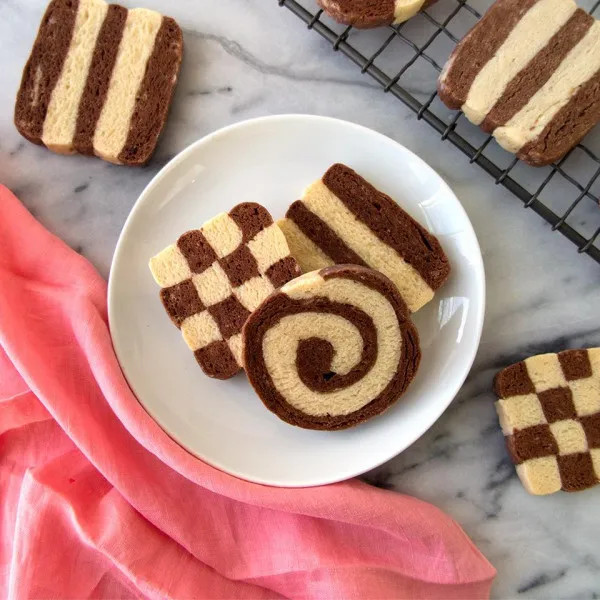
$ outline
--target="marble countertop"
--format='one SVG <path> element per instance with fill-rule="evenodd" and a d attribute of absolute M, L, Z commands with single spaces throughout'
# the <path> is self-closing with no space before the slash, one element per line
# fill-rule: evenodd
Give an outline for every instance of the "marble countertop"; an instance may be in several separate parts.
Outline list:
<path fill-rule="evenodd" d="M 144 5 L 173 15 L 184 28 L 186 56 L 171 115 L 154 158 L 145 169 L 129 169 L 82 157 L 63 158 L 21 139 L 12 124 L 12 108 L 21 73 L 46 0 L 1 0 L 0 5 L 0 47 L 3 58 L 0 74 L 0 181 L 13 190 L 40 221 L 88 259 L 107 277 L 118 235 L 132 205 L 152 176 L 175 154 L 202 135 L 239 120 L 276 113 L 314 113 L 351 120 L 389 135 L 422 157 L 445 178 L 465 206 L 482 245 L 487 276 L 488 296 L 486 320 L 481 345 L 473 370 L 457 398 L 436 425 L 407 451 L 364 477 L 375 485 L 411 494 L 437 505 L 460 523 L 499 572 L 492 594 L 498 598 L 596 598 L 600 590 L 600 510 L 600 487 L 574 495 L 561 493 L 546 497 L 532 497 L 524 491 L 508 459 L 494 409 L 491 388 L 493 374 L 502 367 L 534 353 L 600 344 L 598 313 L 600 267 L 588 257 L 577 255 L 575 247 L 499 186 L 438 135 L 399 102 L 386 95 L 343 56 L 333 54 L 328 45 L 274 0 L 179 0 L 144 0 Z"/>

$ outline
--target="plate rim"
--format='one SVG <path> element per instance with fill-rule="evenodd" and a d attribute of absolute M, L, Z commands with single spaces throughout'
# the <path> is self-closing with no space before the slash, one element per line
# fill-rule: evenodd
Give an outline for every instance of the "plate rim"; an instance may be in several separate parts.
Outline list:
<path fill-rule="evenodd" d="M 427 432 L 442 416 L 456 397 L 472 369 L 481 342 L 486 308 L 486 287 L 485 268 L 480 244 L 474 227 L 467 213 L 459 199 L 443 177 L 420 156 L 396 140 L 374 129 L 347 120 L 321 115 L 296 113 L 286 113 L 246 119 L 215 130 L 197 139 L 175 155 L 151 178 L 135 201 L 120 232 L 112 257 L 107 288 L 107 311 L 109 331 L 113 349 L 123 376 L 132 394 L 141 407 L 165 434 L 187 453 L 208 465 L 231 476 L 253 483 L 274 487 L 289 488 L 305 488 L 332 484 L 359 476 L 378 467 L 399 455 L 411 446 Z M 424 428 L 415 428 L 415 433 L 403 439 L 407 441 L 402 449 L 366 468 L 348 469 L 334 477 L 319 477 L 306 481 L 278 482 L 268 479 L 237 472 L 199 454 L 179 440 L 175 434 L 167 429 L 153 412 L 138 396 L 122 362 L 115 338 L 117 334 L 113 324 L 116 319 L 115 282 L 114 274 L 117 270 L 122 248 L 126 242 L 128 231 L 136 215 L 140 211 L 145 199 L 170 170 L 183 161 L 198 147 L 227 134 L 231 131 L 265 123 L 291 120 L 308 120 L 316 122 L 330 122 L 381 138 L 399 147 L 408 153 L 421 164 L 436 174 L 442 187 L 453 197 L 466 225 L 471 231 L 477 252 L 476 256 L 470 257 L 470 264 L 476 276 L 476 286 L 480 289 L 476 309 L 475 338 L 465 371 L 448 397 L 448 401 L 436 411 L 435 418 Z M 145 442 L 138 440 L 145 448 Z"/>

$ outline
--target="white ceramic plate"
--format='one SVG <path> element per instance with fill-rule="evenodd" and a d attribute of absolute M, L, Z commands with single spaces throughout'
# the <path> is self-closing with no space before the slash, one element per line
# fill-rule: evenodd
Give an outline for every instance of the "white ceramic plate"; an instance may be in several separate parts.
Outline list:
<path fill-rule="evenodd" d="M 464 209 L 444 181 L 422 160 L 391 139 L 355 124 L 317 116 L 288 115 L 254 119 L 217 131 L 187 148 L 160 171 L 138 199 L 125 225 L 114 256 L 109 285 L 109 318 L 113 343 L 126 378 L 141 403 L 167 433 L 189 451 L 219 469 L 250 481 L 279 486 L 310 486 L 338 481 L 360 474 L 388 460 L 418 439 L 439 417 L 459 390 L 474 360 L 482 328 L 485 299 L 484 271 L 478 241 Z M 265 205 L 276 219 L 283 216 L 289 203 L 299 198 L 304 188 L 335 162 L 344 162 L 399 202 L 403 208 L 439 237 L 453 267 L 451 278 L 431 302 L 414 317 L 421 339 L 423 356 L 420 370 L 405 396 L 384 414 L 353 429 L 339 432 L 318 432 L 299 429 L 281 421 L 264 407 L 242 374 L 226 382 L 207 378 L 164 312 L 158 296 L 159 291 L 147 266 L 149 258 L 176 240 L 179 235 L 243 201 L 255 201 Z"/>

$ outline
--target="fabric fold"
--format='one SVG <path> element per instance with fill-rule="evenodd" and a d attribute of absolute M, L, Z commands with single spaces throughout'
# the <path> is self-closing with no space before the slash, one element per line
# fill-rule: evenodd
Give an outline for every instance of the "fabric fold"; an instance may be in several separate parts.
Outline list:
<path fill-rule="evenodd" d="M 6 188 L 0 186 L 0 347 L 0 470 L 2 481 L 1 597 L 59 596 L 64 597 L 343 598 L 487 598 L 495 571 L 455 522 L 433 506 L 406 496 L 374 488 L 356 480 L 317 488 L 297 489 L 271 488 L 239 480 L 203 463 L 178 446 L 148 415 L 128 388 L 114 354 L 107 325 L 106 284 L 86 260 L 44 229 Z"/>

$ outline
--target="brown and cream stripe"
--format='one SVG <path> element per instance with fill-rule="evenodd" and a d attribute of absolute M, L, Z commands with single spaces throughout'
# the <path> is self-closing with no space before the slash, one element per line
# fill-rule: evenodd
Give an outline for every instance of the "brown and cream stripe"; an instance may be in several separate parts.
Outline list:
<path fill-rule="evenodd" d="M 441 99 L 451 108 L 462 110 L 469 120 L 494 136 L 501 146 L 533 165 L 548 164 L 560 158 L 582 139 L 600 118 L 600 23 L 576 5 L 573 0 L 498 0 L 484 17 L 456 48 L 443 70 L 438 87 Z"/>
<path fill-rule="evenodd" d="M 121 6 L 108 4 L 102 0 L 52 0 L 45 13 L 29 59 L 25 67 L 15 109 L 15 123 L 21 134 L 31 141 L 60 153 L 94 154 L 110 162 L 133 165 L 146 163 L 152 153 L 165 121 L 181 62 L 183 46 L 181 31 L 175 20 L 144 8 L 129 10 Z"/>
<path fill-rule="evenodd" d="M 352 264 L 370 267 L 384 274 L 396 285 L 411 311 L 416 311 L 433 298 L 434 293 L 446 280 L 450 271 L 450 265 L 437 239 L 407 214 L 388 196 L 379 191 L 346 165 L 336 164 L 331 167 L 322 178 L 309 186 L 302 199 L 293 203 L 288 210 L 285 218 L 278 223 L 286 236 L 292 254 L 305 272 L 337 264 Z"/>

